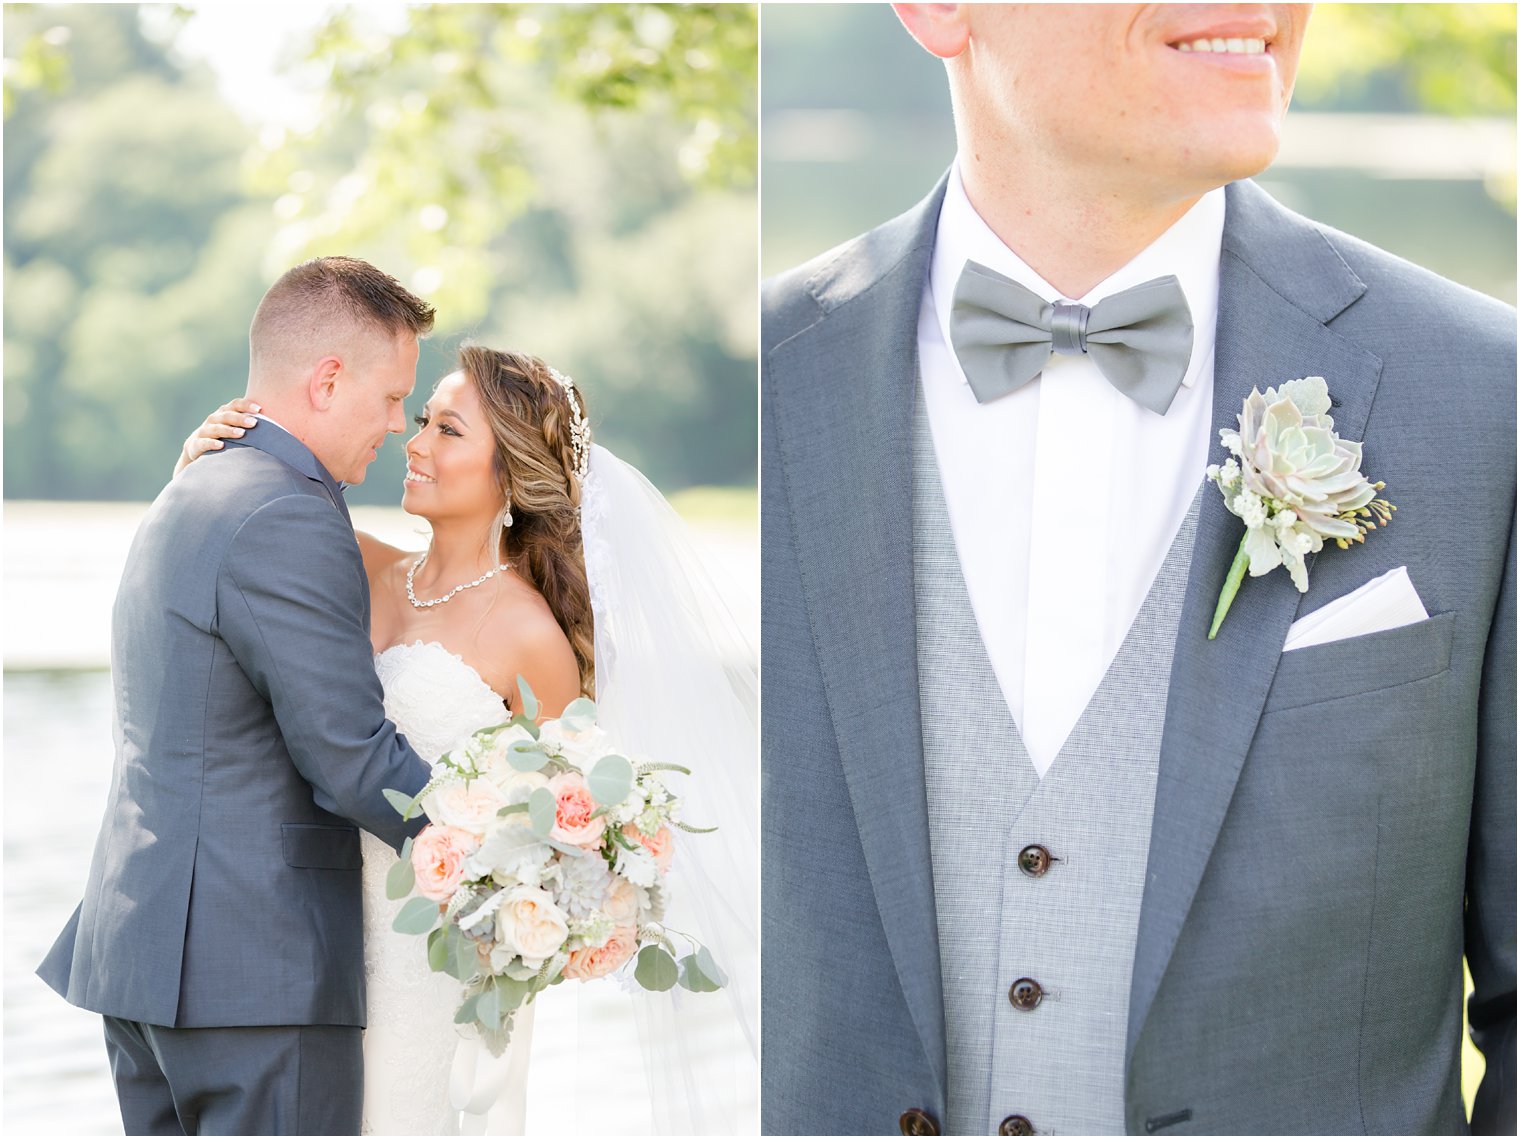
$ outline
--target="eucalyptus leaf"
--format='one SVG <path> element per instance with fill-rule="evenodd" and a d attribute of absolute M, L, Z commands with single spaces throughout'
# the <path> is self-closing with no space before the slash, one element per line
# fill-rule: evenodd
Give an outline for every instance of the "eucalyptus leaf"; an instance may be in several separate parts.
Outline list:
<path fill-rule="evenodd" d="M 439 916 L 438 904 L 424 897 L 412 897 L 399 911 L 393 921 L 393 931 L 404 934 L 419 935 L 429 932 L 437 923 Z"/>
<path fill-rule="evenodd" d="M 700 946 L 696 954 L 697 962 L 703 973 L 720 988 L 726 986 L 729 980 L 727 974 L 718 964 L 706 946 Z"/>
<path fill-rule="evenodd" d="M 532 983 L 527 981 L 520 981 L 505 977 L 498 977 L 495 982 L 500 994 L 500 1003 L 503 1010 L 508 1013 L 520 1008 L 532 993 Z"/>
<path fill-rule="evenodd" d="M 410 818 L 416 806 L 416 800 L 412 797 L 390 788 L 386 788 L 382 792 L 387 801 L 405 820 Z"/>
<path fill-rule="evenodd" d="M 540 787 L 533 790 L 528 802 L 528 811 L 534 835 L 541 840 L 547 839 L 557 817 L 557 802 L 555 794 L 546 787 Z"/>
<path fill-rule="evenodd" d="M 678 982 L 680 972 L 674 957 L 659 945 L 647 945 L 639 952 L 635 972 L 635 980 L 647 990 L 658 992 L 668 991 Z"/>
<path fill-rule="evenodd" d="M 523 802 L 511 804 L 498 810 L 497 817 L 504 817 L 512 814 L 521 813 L 527 813 L 529 809 L 528 802 Z"/>
<path fill-rule="evenodd" d="M 482 994 L 476 993 L 466 998 L 456 1013 L 453 1021 L 457 1024 L 468 1024 L 477 1020 L 477 1007 Z"/>
<path fill-rule="evenodd" d="M 705 975 L 698 963 L 697 956 L 693 954 L 682 958 L 680 962 L 680 973 L 679 982 L 682 987 L 694 993 L 716 992 L 720 987 L 715 981 Z"/>
<path fill-rule="evenodd" d="M 624 757 L 617 755 L 607 755 L 598 761 L 587 777 L 587 785 L 594 800 L 601 806 L 614 806 L 626 799 L 632 789 L 634 776 L 632 764 Z"/>
<path fill-rule="evenodd" d="M 456 927 L 452 927 L 454 932 L 451 939 L 452 953 L 450 975 L 463 982 L 469 982 L 479 969 L 479 958 L 475 942 L 458 931 Z"/>
<path fill-rule="evenodd" d="M 434 972 L 445 972 L 450 959 L 450 946 L 445 933 L 453 926 L 438 928 L 429 934 L 427 946 L 429 968 Z"/>
<path fill-rule="evenodd" d="M 476 1018 L 487 1028 L 493 1030 L 499 1029 L 501 1020 L 500 992 L 495 986 L 491 984 L 481 995 L 476 1006 Z"/>
<path fill-rule="evenodd" d="M 517 678 L 517 684 L 521 699 L 521 715 L 530 720 L 537 720 L 539 713 L 539 703 L 531 688 L 523 676 L 519 674 Z"/>
<path fill-rule="evenodd" d="M 410 894 L 415 883 L 415 870 L 409 857 L 404 856 L 389 869 L 386 880 L 386 897 L 391 900 L 398 900 Z"/>
<path fill-rule="evenodd" d="M 566 731 L 575 732 L 583 731 L 595 725 L 596 721 L 596 708 L 594 702 L 585 697 L 578 697 L 567 705 L 559 718 L 561 725 Z"/>
<path fill-rule="evenodd" d="M 414 836 L 408 836 L 405 840 L 399 852 L 398 857 L 403 860 L 409 860 L 414 843 Z"/>
<path fill-rule="evenodd" d="M 513 742 L 508 746 L 506 757 L 509 764 L 515 770 L 526 773 L 535 772 L 543 767 L 548 758 L 547 754 L 538 742 L 518 740 Z"/>
<path fill-rule="evenodd" d="M 534 740 L 540 739 L 540 731 L 536 722 L 520 714 L 510 720 L 510 726 L 521 727 L 531 735 Z"/>

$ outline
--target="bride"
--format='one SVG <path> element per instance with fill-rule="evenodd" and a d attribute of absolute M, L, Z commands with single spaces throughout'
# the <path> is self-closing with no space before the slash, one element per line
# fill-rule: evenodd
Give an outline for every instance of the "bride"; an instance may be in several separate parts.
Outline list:
<path fill-rule="evenodd" d="M 632 753 L 654 755 L 692 768 L 684 790 L 690 820 L 720 826 L 672 864 L 672 923 L 703 940 L 731 974 L 727 998 L 672 992 L 633 996 L 656 1125 L 661 1131 L 751 1131 L 755 1068 L 755 737 L 753 659 L 700 572 L 673 512 L 640 474 L 591 441 L 580 391 L 537 357 L 471 346 L 461 350 L 458 369 L 438 382 L 408 443 L 402 508 L 428 522 L 432 540 L 420 556 L 358 533 L 371 596 L 371 637 L 388 716 L 429 763 L 516 711 L 519 675 L 531 686 L 548 718 L 581 694 L 598 700 L 599 721 Z M 364 1042 L 363 1130 L 367 1134 L 523 1133 L 534 1005 L 519 1011 L 507 1053 L 494 1059 L 452 1023 L 461 985 L 446 974 L 430 972 L 419 939 L 391 931 L 400 903 L 387 900 L 384 879 L 396 856 L 386 844 L 365 832 L 363 890 L 368 1025 Z M 240 398 L 215 411 L 186 442 L 177 469 L 257 427 L 257 405 Z M 595 1098 L 598 1072 L 617 1056 L 597 1053 L 598 1032 L 581 1031 L 575 1056 L 583 1096 Z M 564 1001 L 568 984 L 541 999 Z"/>

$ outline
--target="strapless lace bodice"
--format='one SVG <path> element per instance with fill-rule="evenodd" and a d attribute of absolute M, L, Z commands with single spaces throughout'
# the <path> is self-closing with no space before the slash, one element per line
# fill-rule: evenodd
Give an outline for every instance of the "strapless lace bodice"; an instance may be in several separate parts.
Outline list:
<path fill-rule="evenodd" d="M 462 996 L 460 984 L 446 974 L 430 972 L 426 962 L 424 938 L 394 933 L 390 924 L 403 902 L 387 900 L 384 882 L 397 857 L 388 845 L 366 832 L 362 834 L 364 924 L 368 1015 L 365 1042 L 364 1134 L 454 1135 L 459 1133 L 459 1120 L 448 1099 L 448 1075 L 459 1036 L 452 1017 Z M 418 642 L 390 647 L 375 657 L 375 667 L 383 685 L 385 710 L 415 750 L 430 763 L 466 742 L 474 731 L 507 719 L 504 703 L 471 666 L 436 642 Z"/>
<path fill-rule="evenodd" d="M 376 656 L 375 666 L 384 690 L 384 704 L 387 715 L 422 757 L 432 764 L 444 754 L 463 744 L 479 728 L 503 722 L 508 715 L 502 700 L 463 659 L 436 642 L 417 642 L 392 646 Z"/>

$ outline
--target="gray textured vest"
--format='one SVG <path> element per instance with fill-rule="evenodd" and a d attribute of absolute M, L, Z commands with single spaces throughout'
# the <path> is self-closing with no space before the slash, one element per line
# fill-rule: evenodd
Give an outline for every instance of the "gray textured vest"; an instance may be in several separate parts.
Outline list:
<path fill-rule="evenodd" d="M 1037 777 L 986 655 L 956 553 L 926 415 L 920 402 L 915 429 L 914 519 L 916 622 L 930 836 L 946 1018 L 949 1087 L 946 1134 L 994 1134 L 1008 1117 L 1021 1116 L 1040 1134 L 1115 1134 L 1124 1132 L 1124 1053 L 1131 974 L 1149 842 L 1169 672 L 1190 560 L 1198 506 L 1196 498 L 1117 656 L 1043 781 Z"/>

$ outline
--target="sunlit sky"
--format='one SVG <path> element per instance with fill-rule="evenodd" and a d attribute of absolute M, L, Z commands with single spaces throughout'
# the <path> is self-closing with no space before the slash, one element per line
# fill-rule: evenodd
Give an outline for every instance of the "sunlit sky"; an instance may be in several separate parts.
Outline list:
<path fill-rule="evenodd" d="M 224 96 L 247 119 L 257 125 L 274 124 L 298 129 L 312 122 L 321 91 L 315 76 L 302 77 L 299 69 L 290 66 L 305 37 L 338 5 L 329 3 L 194 3 L 193 14 L 175 39 L 175 47 L 186 56 L 204 60 L 214 71 Z M 406 4 L 391 2 L 362 4 L 366 18 L 388 28 L 404 21 Z M 150 29 L 166 12 L 145 9 L 144 22 Z"/>

